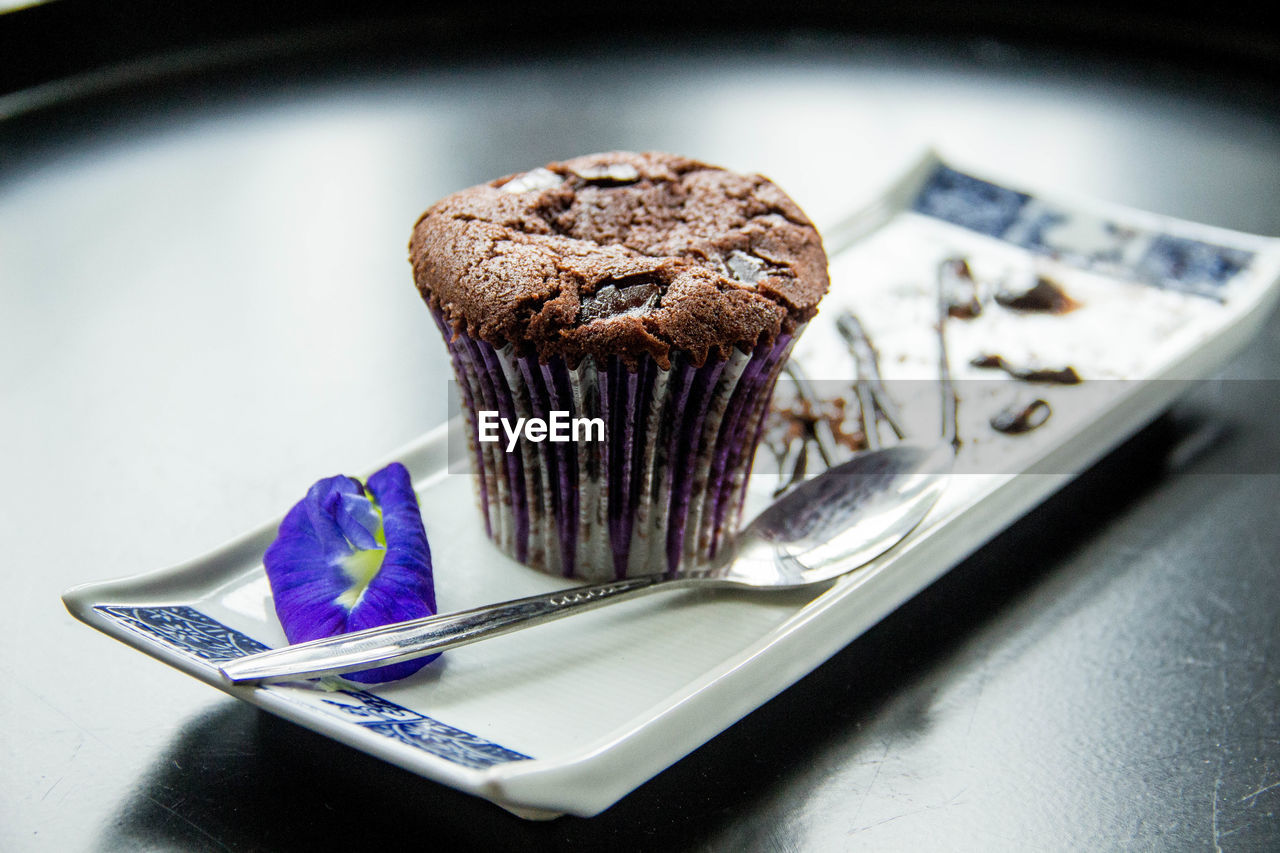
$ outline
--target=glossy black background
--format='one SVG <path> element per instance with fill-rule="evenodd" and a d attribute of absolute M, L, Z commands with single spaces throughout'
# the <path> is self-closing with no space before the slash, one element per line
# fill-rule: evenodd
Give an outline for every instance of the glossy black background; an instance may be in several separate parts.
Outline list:
<path fill-rule="evenodd" d="M 1280 325 L 1275 320 L 1226 372 L 792 688 L 595 819 L 531 824 L 237 703 L 73 623 L 55 598 L 66 586 L 184 560 L 274 513 L 297 477 L 333 455 L 317 438 L 288 465 L 234 444 L 263 440 L 226 414 L 199 421 L 175 390 L 170 422 L 157 410 L 141 412 L 138 441 L 94 430 L 93 420 L 119 417 L 103 376 L 53 357 L 73 336 L 60 314 L 85 303 L 95 282 L 43 279 L 37 266 L 8 265 L 0 251 L 4 304 L 42 324 L 6 345 L 6 448 L 11 476 L 2 525 L 12 615 L 0 641 L 0 847 L 7 849 L 330 849 L 338 847 L 744 849 L 1274 849 L 1280 842 L 1280 642 L 1278 402 L 1265 392 L 1280 371 Z M 567 36 L 562 46 L 512 55 L 520 27 L 477 12 L 414 21 L 399 7 L 368 20 L 337 3 L 308 15 L 282 6 L 255 19 L 236 6 L 221 18 L 200 6 L 190 18 L 140 4 L 123 19 L 68 3 L 0 17 L 0 34 L 26 52 L 7 52 L 0 130 L 0 192 L 20 236 L 26 179 L 63 157 L 89 158 L 116 141 L 217 115 L 350 95 L 341 82 L 357 76 L 367 97 L 403 97 L 402 79 L 450 78 L 456 65 L 483 69 L 574 56 L 575 74 L 552 76 L 551 104 L 610 91 L 630 65 L 667 64 L 675 79 L 719 60 L 802 75 L 811 67 L 858 74 L 905 70 L 905 90 L 950 73 L 979 92 L 989 79 L 1044 80 L 1045 99 L 1083 92 L 1063 106 L 1064 121 L 1089 122 L 1091 91 L 1105 104 L 1120 80 L 1134 101 L 1154 100 L 1190 134 L 1233 115 L 1248 137 L 1170 165 L 1153 133 L 1147 170 L 1114 175 L 1081 159 L 1020 167 L 1135 205 L 1260 233 L 1280 234 L 1280 136 L 1273 40 L 1236 11 L 1187 17 L 1050 4 L 1039 19 L 974 5 L 969 16 L 910 5 L 902 15 L 804 12 L 802 26 L 759 34 L 747 16 L 715 29 L 710 18 L 679 40 L 656 34 L 669 25 L 633 8 L 623 25 L 544 10 Z M 542 148 L 567 144 L 564 129 L 525 134 L 497 114 L 455 166 L 440 165 L 442 191 L 544 158 Z M 372 432 L 342 420 L 325 435 L 353 465 L 385 452 L 443 416 L 443 400 L 398 410 Z M 142 303 L 113 320 L 125 330 L 95 354 L 108 369 L 128 367 L 152 330 Z M 149 381 L 190 382 L 191 357 L 160 334 Z M 147 508 L 179 473 L 201 493 L 185 514 Z M 201 375 L 218 388 L 248 357 L 227 352 Z M 137 505 L 137 527 L 109 523 L 108 500 Z M 324 399 L 319 391 L 275 415 L 308 413 Z M 84 251 L 95 244 L 83 233 L 48 251 Z M 455 37 L 480 31 L 493 40 L 478 50 Z M 630 112 L 634 128 L 664 117 Z M 257 468 L 227 470 L 239 452 Z M 277 337 L 247 342 L 269 354 Z M 1248 179 L 1228 168 L 1251 162 Z"/>

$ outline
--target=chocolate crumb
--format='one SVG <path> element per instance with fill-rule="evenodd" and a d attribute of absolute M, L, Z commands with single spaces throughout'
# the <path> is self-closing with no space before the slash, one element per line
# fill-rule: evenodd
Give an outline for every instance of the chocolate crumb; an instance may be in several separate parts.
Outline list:
<path fill-rule="evenodd" d="M 775 400 L 767 416 L 764 442 L 776 458 L 779 470 L 785 479 L 774 493 L 776 497 L 804 479 L 807 474 L 810 444 L 818 449 L 820 457 L 824 456 L 819 438 L 820 430 L 825 432 L 835 444 L 854 454 L 868 448 L 866 437 L 859 429 L 849 430 L 844 427 L 847 419 L 846 401 L 839 397 L 811 402 L 798 396 L 787 405 L 781 405 Z M 829 467 L 837 461 L 820 459 L 824 463 L 823 467 Z"/>

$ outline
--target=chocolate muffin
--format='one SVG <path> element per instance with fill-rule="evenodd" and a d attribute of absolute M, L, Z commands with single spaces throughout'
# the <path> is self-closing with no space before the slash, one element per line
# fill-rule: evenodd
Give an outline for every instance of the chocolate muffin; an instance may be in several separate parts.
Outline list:
<path fill-rule="evenodd" d="M 817 230 L 790 198 L 765 177 L 739 174 L 671 154 L 612 152 L 555 163 L 452 194 L 428 209 L 415 226 L 409 250 L 416 284 L 446 338 L 469 421 L 480 499 L 490 537 L 514 558 L 543 570 L 594 579 L 691 568 L 713 557 L 736 525 L 762 422 L 782 362 L 828 287 L 826 257 Z M 513 424 L 518 417 L 549 420 L 554 410 L 604 421 L 603 441 L 564 442 L 519 440 L 509 453 L 506 441 L 481 441 L 479 412 L 496 412 Z"/>

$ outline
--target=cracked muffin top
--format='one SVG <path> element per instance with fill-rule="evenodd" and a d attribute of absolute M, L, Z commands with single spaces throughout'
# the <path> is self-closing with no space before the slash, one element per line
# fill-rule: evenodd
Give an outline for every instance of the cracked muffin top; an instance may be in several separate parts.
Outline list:
<path fill-rule="evenodd" d="M 454 193 L 429 208 L 415 225 L 409 249 L 416 284 L 424 299 L 452 328 L 499 347 L 511 344 L 544 360 L 561 355 L 574 367 L 584 356 L 619 357 L 632 367 L 646 354 L 667 369 L 674 351 L 683 351 L 700 367 L 708 357 L 727 359 L 734 347 L 747 351 L 810 319 L 828 288 L 827 260 L 818 232 L 796 204 L 774 184 L 760 175 L 742 175 L 672 154 L 610 152 L 585 156 L 510 176 Z"/>

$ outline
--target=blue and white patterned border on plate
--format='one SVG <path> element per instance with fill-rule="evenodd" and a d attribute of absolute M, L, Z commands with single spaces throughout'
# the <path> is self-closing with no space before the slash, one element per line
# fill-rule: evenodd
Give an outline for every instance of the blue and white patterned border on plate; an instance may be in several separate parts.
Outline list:
<path fill-rule="evenodd" d="M 316 708 L 358 726 L 409 745 L 459 765 L 478 769 L 508 762 L 526 760 L 530 757 L 446 724 L 363 690 L 339 690 L 321 695 L 319 702 L 302 702 L 307 708 Z M 94 609 L 137 633 L 159 642 L 184 655 L 214 664 L 268 649 L 266 645 L 188 606 L 143 607 L 98 605 Z"/>
<path fill-rule="evenodd" d="M 220 663 L 246 655 L 268 650 L 268 646 L 211 618 L 190 606 L 143 607 L 98 605 L 94 609 L 113 618 L 135 631 L 151 638 L 189 656 L 211 663 Z"/>
<path fill-rule="evenodd" d="M 1068 265 L 1110 276 L 1222 300 L 1224 286 L 1251 265 L 1256 255 L 1250 251 L 1168 234 L 1112 220 L 1106 217 L 1068 208 L 961 172 L 941 163 L 934 168 L 910 206 L 913 211 L 1007 242 L 1039 255 L 1051 257 Z"/>

